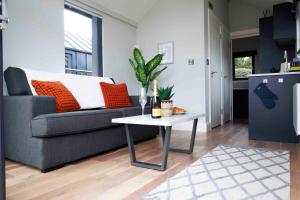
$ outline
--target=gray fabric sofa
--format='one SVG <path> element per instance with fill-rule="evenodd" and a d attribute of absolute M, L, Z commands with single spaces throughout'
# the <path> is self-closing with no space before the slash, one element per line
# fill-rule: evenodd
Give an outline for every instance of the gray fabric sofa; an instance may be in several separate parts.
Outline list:
<path fill-rule="evenodd" d="M 46 172 L 64 165 L 70 162 L 75 161 L 101 153 L 119 148 L 127 145 L 125 131 L 125 126 L 111 123 L 111 119 L 114 118 L 137 115 L 141 113 L 137 97 L 131 97 L 132 101 L 134 107 L 128 108 L 108 110 L 104 109 L 92 110 L 84 110 L 76 112 L 60 113 L 56 113 L 55 98 L 44 96 L 32 96 L 25 74 L 25 79 L 19 77 L 24 77 L 22 70 L 18 68 L 9 68 L 5 71 L 4 75 L 10 96 L 4 97 L 4 124 L 5 154 L 8 159 L 19 162 L 41 169 L 42 172 Z M 130 130 L 134 133 L 134 138 L 136 142 L 141 141 L 155 137 L 159 133 L 158 128 L 149 126 L 130 126 Z M 150 112 L 150 108 L 146 107 L 146 112 Z"/>

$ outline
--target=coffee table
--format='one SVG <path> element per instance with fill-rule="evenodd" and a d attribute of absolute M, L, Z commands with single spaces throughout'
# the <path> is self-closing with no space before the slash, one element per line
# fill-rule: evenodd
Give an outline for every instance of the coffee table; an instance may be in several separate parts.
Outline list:
<path fill-rule="evenodd" d="M 112 123 L 125 124 L 126 134 L 128 145 L 130 158 L 132 166 L 140 167 L 157 170 L 162 171 L 166 170 L 168 157 L 168 152 L 171 151 L 190 154 L 193 152 L 197 127 L 198 119 L 203 115 L 191 113 L 187 113 L 182 115 L 174 115 L 170 117 L 166 117 L 158 119 L 151 119 L 151 115 L 137 116 L 118 118 L 112 119 Z M 140 125 L 159 126 L 161 129 L 163 144 L 161 164 L 156 164 L 144 162 L 137 161 L 136 156 L 133 137 L 132 133 L 129 130 L 129 125 Z M 172 126 L 183 122 L 192 121 L 193 119 L 193 127 L 189 147 L 188 149 L 184 149 L 174 148 L 170 147 L 170 141 Z"/>

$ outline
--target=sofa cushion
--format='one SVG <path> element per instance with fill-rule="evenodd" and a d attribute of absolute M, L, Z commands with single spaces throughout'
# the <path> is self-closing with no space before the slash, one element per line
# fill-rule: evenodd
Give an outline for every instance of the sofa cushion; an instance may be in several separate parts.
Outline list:
<path fill-rule="evenodd" d="M 46 72 L 35 70 L 22 68 L 25 73 L 31 88 L 33 95 L 37 95 L 35 90 L 31 83 L 32 80 L 49 81 L 59 81 L 63 83 L 71 92 L 77 100 L 83 110 L 84 109 L 100 108 L 105 106 L 105 105 L 102 93 L 101 88 L 99 90 L 99 82 L 114 83 L 111 79 L 107 77 L 96 77 L 79 75 L 60 73 L 56 73 Z"/>
<path fill-rule="evenodd" d="M 128 92 L 126 83 L 120 84 L 111 84 L 103 82 L 100 82 L 100 86 L 102 91 L 105 104 L 105 107 L 109 109 L 116 109 L 120 108 L 131 107 L 132 105 Z"/>
<path fill-rule="evenodd" d="M 113 118 L 119 118 L 123 116 L 122 112 L 118 110 L 93 110 L 91 111 L 83 111 L 63 113 L 58 113 L 42 115 L 36 117 L 32 119 L 32 136 L 37 137 L 51 137 L 75 134 L 85 132 L 103 129 L 112 127 L 121 126 L 117 124 L 112 124 L 111 122 Z"/>
<path fill-rule="evenodd" d="M 32 84 L 34 87 L 36 91 L 39 96 L 54 96 L 56 100 L 56 111 L 59 112 L 66 112 L 79 111 L 80 109 L 80 105 L 70 91 L 60 82 L 54 82 L 42 81 L 32 80 Z"/>

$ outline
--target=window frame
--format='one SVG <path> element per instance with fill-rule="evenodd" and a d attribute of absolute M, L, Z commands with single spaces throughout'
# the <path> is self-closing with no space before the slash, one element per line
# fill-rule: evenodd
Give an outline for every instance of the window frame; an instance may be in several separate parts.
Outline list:
<path fill-rule="evenodd" d="M 92 20 L 92 55 L 91 53 L 92 59 L 92 66 L 93 70 L 91 76 L 95 76 L 102 77 L 103 75 L 103 41 L 102 37 L 103 35 L 102 18 L 96 15 L 89 14 L 87 10 L 86 12 L 81 10 L 81 9 L 65 4 L 63 8 L 73 12 L 74 12 L 89 18 Z M 65 56 L 66 54 L 66 50 L 71 50 L 65 47 Z M 87 73 L 89 73 L 88 70 Z"/>
<path fill-rule="evenodd" d="M 71 6 L 67 5 L 66 6 L 65 4 L 64 9 L 66 9 L 79 14 L 92 19 L 94 17 L 92 15 L 82 11 Z"/>
<path fill-rule="evenodd" d="M 257 51 L 245 51 L 241 52 L 237 52 L 233 53 L 233 62 L 232 60 L 233 65 L 232 69 L 233 69 L 232 71 L 233 75 L 233 79 L 234 81 L 241 80 L 248 80 L 248 78 L 236 78 L 235 75 L 235 58 L 246 57 L 251 57 L 252 59 L 252 74 L 255 74 L 255 66 L 256 68 L 255 58 L 257 54 Z"/>

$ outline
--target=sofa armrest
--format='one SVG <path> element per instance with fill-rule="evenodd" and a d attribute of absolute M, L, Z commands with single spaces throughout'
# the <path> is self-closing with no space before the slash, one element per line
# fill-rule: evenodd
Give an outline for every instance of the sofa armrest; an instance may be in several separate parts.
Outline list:
<path fill-rule="evenodd" d="M 4 98 L 4 107 L 7 114 L 10 113 L 10 115 L 22 115 L 30 118 L 30 120 L 35 117 L 42 114 L 47 114 L 54 113 L 56 112 L 56 108 L 55 97 L 45 96 L 7 96 L 5 97 Z"/>
<path fill-rule="evenodd" d="M 6 158 L 19 162 L 23 163 L 43 169 L 43 150 L 44 152 L 43 140 L 32 137 L 32 131 L 31 122 L 34 117 L 44 114 L 55 113 L 56 111 L 55 97 L 37 96 L 8 96 L 4 98 L 4 129 L 5 151 Z"/>
<path fill-rule="evenodd" d="M 133 107 L 137 107 L 140 106 L 139 100 L 139 96 L 130 96 L 130 101 L 131 99 L 132 105 Z M 150 101 L 151 99 L 148 95 L 147 99 L 147 103 L 146 106 L 149 106 L 150 105 Z"/>

